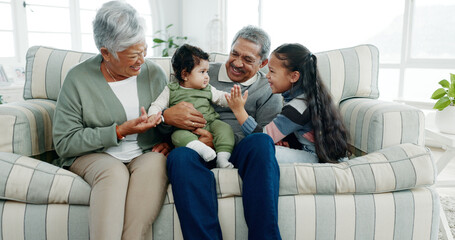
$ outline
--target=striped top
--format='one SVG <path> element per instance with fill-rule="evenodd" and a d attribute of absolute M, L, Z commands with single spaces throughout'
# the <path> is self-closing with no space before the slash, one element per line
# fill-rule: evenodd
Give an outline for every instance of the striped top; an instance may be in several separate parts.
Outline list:
<path fill-rule="evenodd" d="M 304 100 L 303 102 L 304 96 L 301 90 L 292 89 L 282 94 L 285 104 L 281 112 L 270 123 L 266 125 L 262 131 L 272 137 L 275 144 L 290 134 L 294 133 L 301 145 L 304 145 L 313 152 L 315 151 L 314 146 L 314 133 L 311 121 L 311 115 Z M 258 131 L 257 124 L 254 119 L 250 116 L 241 127 L 245 135 Z"/>

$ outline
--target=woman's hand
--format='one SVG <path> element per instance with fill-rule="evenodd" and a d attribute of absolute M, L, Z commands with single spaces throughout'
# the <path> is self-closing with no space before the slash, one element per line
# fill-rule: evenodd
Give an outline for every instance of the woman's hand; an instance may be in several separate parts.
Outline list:
<path fill-rule="evenodd" d="M 118 131 L 121 136 L 126 136 L 132 134 L 142 133 L 145 132 L 151 128 L 155 127 L 161 120 L 160 115 L 161 117 L 161 112 L 159 112 L 156 116 L 151 118 L 149 122 L 149 120 L 147 114 L 144 107 L 141 107 L 141 116 L 135 119 L 129 120 L 118 126 Z"/>
<path fill-rule="evenodd" d="M 167 157 L 171 150 L 171 148 L 169 144 L 165 142 L 161 142 L 163 143 L 156 144 L 152 149 L 152 153 L 153 152 L 161 153 Z"/>
<path fill-rule="evenodd" d="M 192 132 L 195 134 L 200 136 L 199 137 L 198 140 L 202 142 L 208 146 L 214 149 L 213 139 L 213 135 L 207 130 L 200 128 L 198 128 Z"/>
<path fill-rule="evenodd" d="M 193 131 L 198 128 L 205 127 L 206 121 L 201 113 L 197 110 L 194 107 L 191 103 L 181 102 L 164 111 L 164 115 L 165 123 L 182 129 Z"/>
<path fill-rule="evenodd" d="M 243 96 L 242 97 L 241 89 L 239 85 L 235 85 L 231 88 L 231 91 L 230 95 L 226 94 L 225 96 L 228 104 L 238 121 L 241 126 L 245 121 L 246 121 L 248 117 L 248 113 L 246 111 L 244 107 L 248 97 L 248 90 L 245 91 Z"/>

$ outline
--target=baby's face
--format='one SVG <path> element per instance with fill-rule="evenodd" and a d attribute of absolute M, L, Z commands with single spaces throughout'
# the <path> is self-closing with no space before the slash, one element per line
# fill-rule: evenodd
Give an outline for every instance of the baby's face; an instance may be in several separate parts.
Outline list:
<path fill-rule="evenodd" d="M 208 73 L 209 69 L 209 62 L 206 60 L 201 60 L 199 64 L 193 68 L 193 69 L 184 82 L 183 87 L 197 89 L 202 89 L 206 87 L 209 83 L 210 78 L 209 77 Z"/>

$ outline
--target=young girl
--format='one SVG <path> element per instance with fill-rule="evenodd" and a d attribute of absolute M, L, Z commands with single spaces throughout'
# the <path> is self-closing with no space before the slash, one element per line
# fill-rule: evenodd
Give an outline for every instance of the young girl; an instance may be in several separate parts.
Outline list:
<path fill-rule="evenodd" d="M 273 51 L 269 60 L 269 71 L 267 78 L 273 93 L 281 93 L 285 101 L 285 105 L 282 110 L 272 122 L 265 126 L 264 132 L 271 136 L 276 144 L 276 155 L 279 162 L 313 162 L 333 163 L 345 159 L 349 154 L 347 139 L 348 134 L 342 122 L 340 114 L 332 101 L 330 94 L 321 80 L 317 68 L 317 58 L 305 47 L 299 44 L 284 44 Z M 248 116 L 244 108 L 245 103 L 248 96 L 248 91 L 242 96 L 239 86 L 234 86 L 231 90 L 231 96 L 227 96 L 228 103 L 240 124 L 244 126 L 251 126 L 242 129 L 246 134 L 252 132 L 257 126 L 254 119 Z M 289 148 L 289 146 L 297 146 L 298 150 Z"/>
<path fill-rule="evenodd" d="M 209 55 L 197 47 L 186 44 L 177 49 L 171 60 L 175 76 L 178 80 L 178 82 L 169 83 L 157 99 L 151 105 L 148 112 L 149 119 L 152 119 L 164 109 L 183 101 L 192 103 L 195 108 L 202 113 L 207 123 L 205 129 L 212 133 L 213 137 L 213 141 L 216 151 L 197 139 L 199 137 L 190 131 L 180 129 L 175 131 L 172 135 L 172 142 L 176 147 L 185 146 L 194 150 L 207 162 L 217 158 L 217 167 L 224 168 L 233 168 L 233 164 L 228 161 L 234 146 L 235 139 L 232 129 L 228 124 L 220 120 L 211 103 L 217 104 L 221 106 L 228 107 L 225 96 L 227 93 L 216 90 L 213 86 L 209 85 L 209 78 L 208 74 L 209 66 Z"/>

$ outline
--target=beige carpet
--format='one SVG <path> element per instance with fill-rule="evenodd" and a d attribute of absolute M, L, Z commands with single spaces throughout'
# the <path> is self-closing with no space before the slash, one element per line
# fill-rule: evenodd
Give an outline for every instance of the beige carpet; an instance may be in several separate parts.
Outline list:
<path fill-rule="evenodd" d="M 455 237 L 455 198 L 450 196 L 441 196 L 440 199 L 442 205 L 448 221 L 448 223 L 451 229 L 453 237 L 454 235 Z M 441 234 L 440 232 L 439 237 L 439 239 L 442 239 Z"/>

